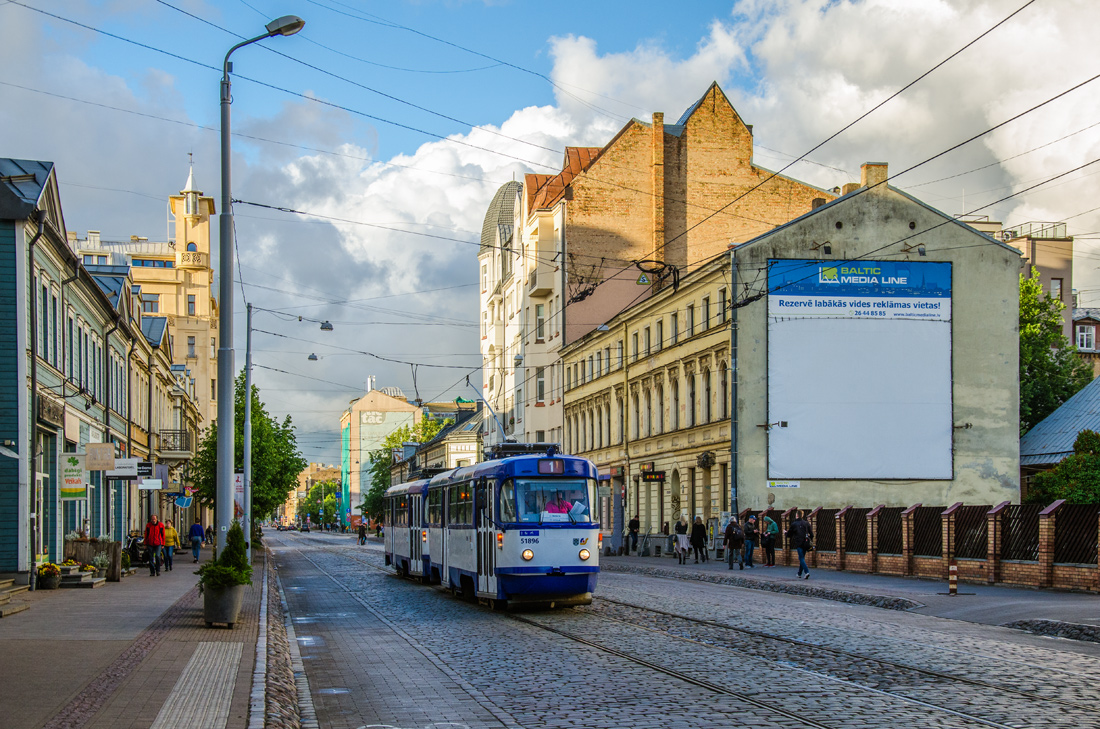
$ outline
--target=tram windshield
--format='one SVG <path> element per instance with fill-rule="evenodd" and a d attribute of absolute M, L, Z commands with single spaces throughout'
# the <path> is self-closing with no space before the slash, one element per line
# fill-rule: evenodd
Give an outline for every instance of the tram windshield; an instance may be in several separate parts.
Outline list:
<path fill-rule="evenodd" d="M 540 523 L 561 522 L 591 522 L 591 506 L 594 499 L 595 481 L 590 479 L 516 479 L 501 489 L 501 517 L 504 522 L 536 522 Z"/>

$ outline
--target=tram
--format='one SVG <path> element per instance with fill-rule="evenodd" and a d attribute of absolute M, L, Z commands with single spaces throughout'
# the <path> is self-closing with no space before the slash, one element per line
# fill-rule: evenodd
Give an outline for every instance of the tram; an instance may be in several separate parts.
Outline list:
<path fill-rule="evenodd" d="M 597 580 L 602 539 L 599 522 L 594 521 L 598 477 L 596 468 L 588 459 L 558 454 L 556 444 L 505 444 L 497 447 L 489 461 L 440 473 L 429 479 L 409 482 L 387 489 L 385 506 L 389 520 L 385 540 L 385 562 L 398 574 L 443 586 L 471 600 L 477 599 L 499 608 L 534 603 L 562 606 L 590 604 Z"/>

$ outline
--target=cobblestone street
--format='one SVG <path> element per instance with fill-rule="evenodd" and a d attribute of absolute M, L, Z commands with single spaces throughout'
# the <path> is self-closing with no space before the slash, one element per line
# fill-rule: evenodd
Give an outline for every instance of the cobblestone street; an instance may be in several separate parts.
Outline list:
<path fill-rule="evenodd" d="M 639 573 L 603 572 L 592 606 L 554 611 L 503 613 L 463 601 L 442 590 L 399 579 L 384 571 L 381 547 L 328 535 L 280 534 L 270 542 L 309 687 L 302 715 L 323 727 L 699 727 L 1080 727 L 1092 725 L 1100 699 L 1100 645 L 1042 637 L 1006 628 L 687 579 L 670 579 Z"/>

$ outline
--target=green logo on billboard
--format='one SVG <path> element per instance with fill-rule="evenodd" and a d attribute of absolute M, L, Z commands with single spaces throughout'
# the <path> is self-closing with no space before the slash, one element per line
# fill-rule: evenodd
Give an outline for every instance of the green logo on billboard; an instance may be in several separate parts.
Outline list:
<path fill-rule="evenodd" d="M 822 267 L 819 272 L 819 281 L 821 282 L 838 283 L 838 269 L 835 267 Z"/>
<path fill-rule="evenodd" d="M 79 464 L 79 460 L 74 457 L 70 457 L 67 459 L 70 466 L 75 467 Z"/>

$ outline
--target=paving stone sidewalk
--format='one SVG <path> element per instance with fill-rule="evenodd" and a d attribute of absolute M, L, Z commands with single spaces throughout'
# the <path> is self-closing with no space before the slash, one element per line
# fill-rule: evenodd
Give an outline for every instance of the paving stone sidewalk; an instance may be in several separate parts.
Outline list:
<path fill-rule="evenodd" d="M 174 570 L 152 577 L 142 567 L 132 576 L 97 590 L 62 590 L 38 591 L 20 596 L 31 605 L 27 611 L 0 620 L 0 723 L 8 729 L 146 728 L 152 725 L 200 643 L 242 642 L 226 727 L 242 729 L 248 725 L 264 567 L 263 551 L 254 553 L 254 585 L 246 589 L 240 620 L 233 629 L 205 627 L 194 564 L 188 549 L 176 555 Z M 212 556 L 209 547 L 203 549 L 203 561 Z"/>

